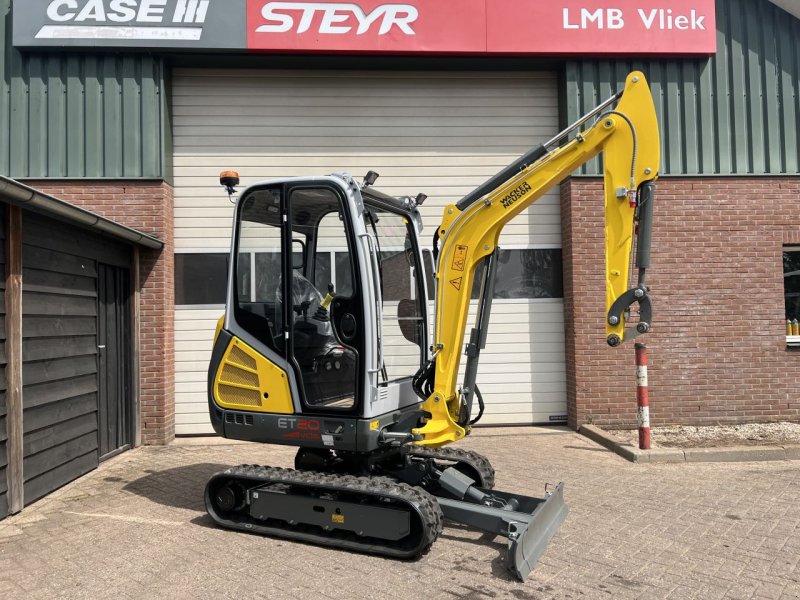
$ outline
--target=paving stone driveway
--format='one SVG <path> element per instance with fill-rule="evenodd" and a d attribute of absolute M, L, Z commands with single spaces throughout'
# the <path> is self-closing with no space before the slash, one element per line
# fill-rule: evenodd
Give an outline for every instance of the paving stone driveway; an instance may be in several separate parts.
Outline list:
<path fill-rule="evenodd" d="M 463 444 L 488 455 L 498 470 L 498 488 L 541 496 L 544 482 L 564 480 L 571 514 L 527 582 L 519 584 L 505 573 L 503 540 L 449 524 L 429 554 L 416 562 L 399 562 L 220 530 L 211 525 L 202 508 L 202 492 L 207 477 L 218 469 L 244 462 L 291 466 L 292 449 L 253 445 L 177 446 L 139 449 L 125 454 L 18 515 L 0 523 L 0 598 L 303 598 L 508 598 L 517 600 L 547 598 L 800 598 L 800 462 L 632 465 L 571 431 L 510 428 L 479 431 Z"/>

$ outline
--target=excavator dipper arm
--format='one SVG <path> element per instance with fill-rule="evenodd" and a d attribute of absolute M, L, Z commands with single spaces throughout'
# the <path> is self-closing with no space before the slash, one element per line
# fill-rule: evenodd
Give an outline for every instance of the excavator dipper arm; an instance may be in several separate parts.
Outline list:
<path fill-rule="evenodd" d="M 651 311 L 643 274 L 649 262 L 649 245 L 653 198 L 653 182 L 657 177 L 660 160 L 658 124 L 652 97 L 643 73 L 635 72 L 628 76 L 623 92 L 602 105 L 547 144 L 536 148 L 458 203 L 446 207 L 437 235 L 441 245 L 436 268 L 436 314 L 433 357 L 417 376 L 417 390 L 424 390 L 422 409 L 431 416 L 414 433 L 422 446 L 438 447 L 461 439 L 468 433 L 477 356 L 483 344 L 491 301 L 493 262 L 500 235 L 505 225 L 584 164 L 602 152 L 604 157 L 606 290 L 606 332 L 609 345 L 615 346 L 636 333 L 625 330 L 625 313 L 632 302 L 640 303 L 641 315 L 637 333 L 648 331 Z M 479 325 L 467 347 L 468 377 L 462 390 L 457 389 L 457 378 L 476 269 L 489 258 L 482 292 Z M 638 283 L 632 287 L 629 282 L 631 256 L 638 218 Z M 562 146 L 555 145 L 567 134 L 593 118 L 591 125 Z"/>

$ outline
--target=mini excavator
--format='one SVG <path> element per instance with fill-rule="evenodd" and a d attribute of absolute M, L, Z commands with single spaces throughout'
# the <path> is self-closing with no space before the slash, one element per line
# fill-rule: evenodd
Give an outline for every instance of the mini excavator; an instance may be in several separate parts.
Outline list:
<path fill-rule="evenodd" d="M 545 487 L 543 498 L 493 490 L 495 475 L 489 460 L 473 451 L 447 446 L 468 436 L 485 408 L 476 381 L 481 351 L 485 346 L 498 262 L 498 242 L 503 226 L 590 159 L 604 154 L 607 343 L 613 347 L 650 330 L 652 311 L 644 274 L 649 266 L 654 194 L 660 159 L 658 123 L 649 87 L 642 72 L 628 75 L 624 89 L 546 143 L 537 146 L 456 203 L 446 207 L 433 243 L 435 263 L 426 271 L 420 211 L 425 196 L 395 198 L 375 189 L 376 172 L 357 183 L 349 174 L 265 181 L 246 188 L 236 200 L 226 308 L 216 330 L 208 381 L 210 418 L 216 433 L 227 438 L 298 447 L 294 469 L 252 465 L 237 466 L 211 476 L 205 491 L 206 510 L 216 523 L 225 528 L 388 557 L 411 559 L 426 553 L 441 532 L 446 518 L 508 539 L 506 564 L 515 576 L 524 581 L 567 515 L 562 484 Z M 473 288 L 479 290 L 476 322 L 464 344 Z M 225 172 L 220 180 L 232 197 L 239 182 L 235 172 Z M 428 300 L 434 300 L 434 326 L 428 325 Z M 466 356 L 463 380 L 458 383 L 462 351 Z M 632 284 L 634 251 L 639 276 Z M 633 305 L 638 304 L 638 319 L 630 317 Z"/>

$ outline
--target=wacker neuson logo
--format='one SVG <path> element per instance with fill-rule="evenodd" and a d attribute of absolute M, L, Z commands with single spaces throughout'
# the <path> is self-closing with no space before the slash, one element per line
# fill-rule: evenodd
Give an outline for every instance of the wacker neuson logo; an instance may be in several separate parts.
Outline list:
<path fill-rule="evenodd" d="M 211 0 L 52 0 L 47 7 L 46 15 L 51 23 L 43 26 L 36 34 L 36 39 L 85 39 L 108 40 L 112 39 L 159 40 L 199 40 L 202 35 Z"/>

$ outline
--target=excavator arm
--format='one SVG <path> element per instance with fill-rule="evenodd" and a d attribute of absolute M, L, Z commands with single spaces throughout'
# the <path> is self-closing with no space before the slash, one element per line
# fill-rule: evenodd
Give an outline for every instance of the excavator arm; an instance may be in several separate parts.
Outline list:
<path fill-rule="evenodd" d="M 456 204 L 447 206 L 437 236 L 440 246 L 436 269 L 435 333 L 432 358 L 415 377 L 415 389 L 424 399 L 422 409 L 430 415 L 422 427 L 414 430 L 420 445 L 438 447 L 461 439 L 469 433 L 478 357 L 485 341 L 492 296 L 498 241 L 504 226 L 585 163 L 601 153 L 604 157 L 606 289 L 606 332 L 609 345 L 614 346 L 649 329 L 651 312 L 644 279 L 649 260 L 650 227 L 652 222 L 653 184 L 659 170 L 660 148 L 657 118 L 650 90 L 643 74 L 635 71 L 628 77 L 623 91 L 601 105 L 549 142 L 537 147 Z M 459 391 L 457 381 L 472 290 L 477 271 L 482 262 L 486 264 L 482 282 L 478 322 L 466 347 L 467 365 L 464 384 Z M 635 301 L 640 305 L 640 319 L 635 330 L 625 330 L 626 311 Z M 631 256 L 638 225 L 638 282 L 630 286 Z M 562 143 L 574 131 L 580 131 L 569 142 Z"/>

